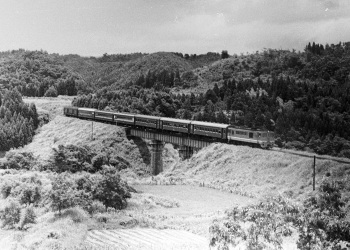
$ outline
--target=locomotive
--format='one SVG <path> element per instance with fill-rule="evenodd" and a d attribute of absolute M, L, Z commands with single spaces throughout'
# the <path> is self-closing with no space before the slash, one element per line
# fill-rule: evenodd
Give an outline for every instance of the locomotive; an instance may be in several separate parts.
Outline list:
<path fill-rule="evenodd" d="M 274 133 L 266 130 L 254 130 L 235 127 L 231 125 L 225 124 L 179 119 L 144 115 L 137 114 L 123 113 L 105 111 L 89 108 L 68 107 L 64 107 L 64 115 L 85 119 L 88 119 L 116 124 L 119 126 L 124 126 L 145 129 L 150 129 L 160 131 L 164 131 L 172 133 L 180 133 L 187 136 L 198 137 L 206 137 L 204 138 L 235 144 L 244 144 L 264 148 L 270 148 L 274 146 Z"/>

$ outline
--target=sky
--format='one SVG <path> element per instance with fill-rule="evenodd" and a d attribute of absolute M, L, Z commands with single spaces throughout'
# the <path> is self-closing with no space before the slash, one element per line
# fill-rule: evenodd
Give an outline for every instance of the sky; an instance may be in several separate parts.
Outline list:
<path fill-rule="evenodd" d="M 84 56 L 100 56 L 105 53 L 111 54 L 141 52 L 146 53 L 161 51 L 181 52 L 191 54 L 200 54 L 228 50 L 229 54 L 251 53 L 269 48 L 276 49 L 293 49 L 302 51 L 309 42 L 328 44 L 350 41 L 350 0 L 0 0 L 0 51 L 12 50 L 21 48 L 31 50 L 44 50 L 50 53 L 69 54 L 78 54 Z"/>

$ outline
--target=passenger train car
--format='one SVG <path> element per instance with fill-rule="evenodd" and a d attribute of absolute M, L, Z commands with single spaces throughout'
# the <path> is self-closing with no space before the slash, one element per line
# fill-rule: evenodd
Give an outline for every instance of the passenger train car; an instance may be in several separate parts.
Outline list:
<path fill-rule="evenodd" d="M 188 120 L 144 115 L 125 113 L 121 113 L 104 111 L 88 108 L 68 107 L 64 107 L 64 114 L 67 116 L 71 116 L 80 118 L 112 123 L 121 126 L 134 127 L 144 129 L 164 131 L 171 133 L 180 133 L 195 137 L 203 136 L 209 139 L 218 140 L 224 142 L 238 144 L 247 144 L 253 146 L 258 146 L 262 148 L 271 148 L 274 144 L 274 132 L 263 130 L 254 130 L 243 128 L 238 128 L 227 124 L 223 124 Z"/>

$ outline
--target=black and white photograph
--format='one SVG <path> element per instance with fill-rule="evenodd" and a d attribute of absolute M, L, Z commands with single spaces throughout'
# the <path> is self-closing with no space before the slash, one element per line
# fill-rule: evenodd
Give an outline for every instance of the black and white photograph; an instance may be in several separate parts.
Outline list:
<path fill-rule="evenodd" d="M 350 0 L 0 0 L 0 250 L 276 250 L 350 250 Z"/>

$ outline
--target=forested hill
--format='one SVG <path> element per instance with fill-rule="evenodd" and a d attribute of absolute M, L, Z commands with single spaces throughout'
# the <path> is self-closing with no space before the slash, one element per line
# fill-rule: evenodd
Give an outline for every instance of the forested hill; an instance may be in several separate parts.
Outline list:
<path fill-rule="evenodd" d="M 202 55 L 161 52 L 150 54 L 137 53 L 125 55 L 111 55 L 105 54 L 101 57 L 81 57 L 77 55 L 62 56 L 41 51 L 26 51 L 22 50 L 0 53 L 0 88 L 16 88 L 24 95 L 47 96 L 84 94 L 74 100 L 74 105 L 96 108 L 199 120 L 230 123 L 236 126 L 268 129 L 276 131 L 278 145 L 285 147 L 312 150 L 321 153 L 350 157 L 350 42 L 327 45 L 312 43 L 306 45 L 303 52 L 269 49 L 251 54 L 230 55 L 226 50 L 220 54 L 211 52 Z"/>
<path fill-rule="evenodd" d="M 76 95 L 79 88 L 79 77 L 68 68 L 64 66 L 60 56 L 56 54 L 48 54 L 47 52 L 39 51 L 27 51 L 20 49 L 21 50 L 0 53 L 0 89 L 11 89 L 16 88 L 22 95 L 29 96 L 54 96 L 61 95 Z"/>
<path fill-rule="evenodd" d="M 266 50 L 262 52 L 248 55 L 232 56 L 215 62 L 209 65 L 179 74 L 175 74 L 147 72 L 146 76 L 141 75 L 135 83 L 124 89 L 114 90 L 110 88 L 103 88 L 94 95 L 81 96 L 73 101 L 73 105 L 122 111 L 208 121 L 229 123 L 236 126 L 275 130 L 277 137 L 277 144 L 283 147 L 314 151 L 321 154 L 327 154 L 350 157 L 350 43 L 341 43 L 334 45 L 321 45 L 316 43 L 307 45 L 304 52 L 276 50 Z M 186 88 L 192 93 L 187 95 L 179 93 L 173 90 Z M 200 94 L 192 94 L 198 87 L 203 89 Z"/>

